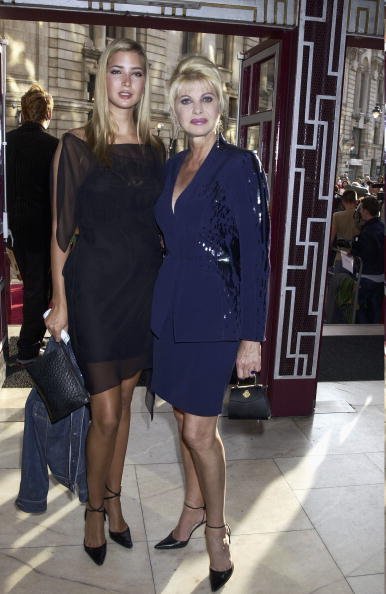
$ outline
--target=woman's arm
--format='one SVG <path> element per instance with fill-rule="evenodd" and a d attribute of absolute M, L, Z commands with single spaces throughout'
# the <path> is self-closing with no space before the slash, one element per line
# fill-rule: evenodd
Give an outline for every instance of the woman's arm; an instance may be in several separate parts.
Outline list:
<path fill-rule="evenodd" d="M 269 218 L 267 201 L 268 197 L 268 192 L 265 174 L 258 159 L 247 151 L 238 154 L 237 160 L 233 161 L 228 170 L 230 175 L 229 184 L 239 234 L 240 254 L 240 298 L 241 318 L 240 345 L 238 351 L 236 363 L 238 378 L 243 379 L 249 377 L 254 371 L 258 373 L 261 369 L 261 342 L 265 337 L 265 329 L 269 266 L 268 252 L 269 248 Z"/>
<path fill-rule="evenodd" d="M 68 324 L 67 303 L 66 299 L 63 272 L 63 268 L 69 254 L 70 246 L 64 252 L 58 244 L 57 237 L 57 215 L 57 189 L 58 171 L 62 148 L 62 142 L 60 142 L 54 156 L 52 167 L 52 225 L 51 248 L 51 269 L 53 293 L 50 313 L 45 320 L 46 326 L 56 341 L 60 341 L 61 329 L 67 330 Z"/>

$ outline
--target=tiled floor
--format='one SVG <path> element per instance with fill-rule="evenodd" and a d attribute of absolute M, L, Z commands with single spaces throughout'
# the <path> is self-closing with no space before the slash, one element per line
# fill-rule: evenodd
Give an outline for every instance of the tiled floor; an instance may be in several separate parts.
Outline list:
<path fill-rule="evenodd" d="M 221 418 L 220 423 L 228 459 L 227 518 L 232 527 L 232 550 L 236 569 L 233 577 L 223 589 L 224 594 L 347 594 L 383 594 L 383 382 L 319 384 L 316 415 L 312 418 L 291 418 L 275 419 L 260 425 Z M 208 593 L 208 564 L 202 530 L 198 530 L 188 547 L 174 552 L 155 551 L 153 545 L 171 530 L 182 500 L 182 480 L 172 415 L 167 404 L 159 402 L 152 425 L 143 407 L 143 388 L 136 389 L 132 429 L 124 476 L 123 505 L 132 529 L 135 548 L 128 551 L 108 540 L 107 558 L 102 568 L 94 566 L 82 550 L 83 528 L 83 507 L 61 486 L 51 483 L 47 513 L 40 515 L 29 515 L 15 509 L 14 500 L 18 491 L 20 448 L 24 402 L 29 390 L 0 390 L 0 559 L 0 593 L 27 594 L 93 594 L 121 592 L 127 594 L 191 594 Z"/>

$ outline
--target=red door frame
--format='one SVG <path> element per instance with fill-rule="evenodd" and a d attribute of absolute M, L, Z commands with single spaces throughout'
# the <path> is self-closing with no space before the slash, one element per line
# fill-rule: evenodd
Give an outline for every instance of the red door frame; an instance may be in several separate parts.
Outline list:
<path fill-rule="evenodd" d="M 169 18 L 81 12 L 69 10 L 37 9 L 15 6 L 4 6 L 0 8 L 0 17 L 13 19 L 129 26 L 144 28 L 164 29 L 262 37 L 281 40 L 281 56 L 278 80 L 279 85 L 275 134 L 278 141 L 273 151 L 278 154 L 271 201 L 272 215 L 272 248 L 271 253 L 272 267 L 269 315 L 263 365 L 263 374 L 271 388 L 273 415 L 308 414 L 312 412 L 316 389 L 317 377 L 314 371 L 292 374 L 288 360 L 294 357 L 291 350 L 287 356 L 284 338 L 277 334 L 279 325 L 278 318 L 282 313 L 282 324 L 287 324 L 290 311 L 285 301 L 288 283 L 299 282 L 294 271 L 282 270 L 284 237 L 289 237 L 288 229 L 293 229 L 297 219 L 287 221 L 287 207 L 296 196 L 288 196 L 290 175 L 290 152 L 298 158 L 305 160 L 305 166 L 313 173 L 315 160 L 321 153 L 312 147 L 307 137 L 300 147 L 292 146 L 292 112 L 297 108 L 301 109 L 303 118 L 306 104 L 294 105 L 296 74 L 302 77 L 299 96 L 304 102 L 307 80 L 301 75 L 305 62 L 309 57 L 308 43 L 323 44 L 324 40 L 328 41 L 322 60 L 316 61 L 312 93 L 324 95 L 325 78 L 329 76 L 326 59 L 329 51 L 335 68 L 341 58 L 341 49 L 346 41 L 350 44 L 355 44 L 356 36 L 346 36 L 347 5 L 345 0 L 333 0 L 338 19 L 332 23 L 332 12 L 325 13 L 317 0 L 301 0 L 301 28 L 282 28 L 251 24 L 208 22 L 182 19 L 174 16 Z M 313 361 L 319 349 L 320 332 L 311 331 L 311 340 L 304 347 L 305 357 Z M 326 108 L 329 120 L 328 137 L 329 147 L 335 146 L 332 133 L 333 113 L 341 99 L 339 88 L 334 99 Z M 310 322 L 304 309 L 297 325 L 291 326 L 291 337 L 297 338 L 303 333 L 301 324 Z M 310 190 L 310 179 L 306 178 L 310 208 L 321 209 L 315 190 Z M 297 128 L 296 134 L 310 133 L 317 124 L 303 120 Z M 331 176 L 331 167 L 327 166 L 328 176 L 323 179 L 323 191 L 325 195 Z M 323 250 L 325 231 L 317 231 L 318 246 Z M 301 283 L 295 287 L 301 296 L 308 288 Z M 279 364 L 283 366 L 274 377 L 275 355 Z M 371 40 L 367 37 L 360 40 L 366 47 Z M 299 211 L 303 220 L 307 220 L 308 214 Z M 303 247 L 295 245 L 296 253 L 301 252 Z M 326 155 L 328 159 L 334 153 L 328 149 Z M 297 62 L 297 53 L 304 58 Z M 327 84 L 334 86 L 334 81 L 327 80 Z M 380 40 L 372 38 L 377 45 Z M 309 271 L 304 268 L 306 278 Z"/>
<path fill-rule="evenodd" d="M 288 178 L 289 155 L 292 121 L 289 115 L 288 105 L 293 103 L 294 82 L 289 73 L 295 72 L 297 32 L 297 28 L 278 28 L 266 26 L 184 20 L 177 18 L 164 19 L 144 16 L 132 17 L 121 15 L 90 13 L 72 10 L 71 11 L 9 6 L 1 6 L 0 17 L 5 19 L 68 22 L 87 24 L 111 24 L 119 26 L 133 26 L 137 28 L 147 28 L 202 32 L 269 38 L 280 41 L 281 47 L 279 62 L 276 115 L 274 138 L 276 147 L 271 147 L 275 152 L 272 175 L 273 180 L 270 203 L 272 216 L 271 245 L 275 248 L 271 252 L 271 264 L 272 270 L 270 286 L 270 301 L 267 328 L 267 340 L 264 346 L 262 377 L 263 381 L 269 384 L 272 380 L 274 363 L 276 322 L 280 302 L 281 256 L 281 247 L 283 242 L 287 199 L 284 180 Z"/>
<path fill-rule="evenodd" d="M 270 256 L 271 266 L 269 307 L 266 333 L 267 339 L 263 346 L 262 368 L 261 379 L 265 383 L 272 386 L 275 351 L 275 340 L 279 307 L 280 307 L 280 289 L 282 266 L 282 250 L 288 197 L 286 191 L 286 184 L 282 181 L 288 179 L 289 158 L 292 123 L 291 111 L 287 107 L 293 103 L 295 80 L 289 75 L 296 70 L 297 30 L 283 32 L 282 37 L 257 46 L 248 52 L 248 58 L 257 54 L 275 41 L 280 41 L 279 64 L 277 75 L 276 108 L 273 137 L 275 146 L 270 147 L 273 152 L 270 195 L 271 235 L 271 247 Z"/>

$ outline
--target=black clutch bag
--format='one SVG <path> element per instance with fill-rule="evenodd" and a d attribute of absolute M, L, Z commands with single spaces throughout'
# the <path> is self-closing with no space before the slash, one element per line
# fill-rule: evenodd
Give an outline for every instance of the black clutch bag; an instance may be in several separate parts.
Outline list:
<path fill-rule="evenodd" d="M 51 338 L 48 343 L 45 353 L 26 365 L 25 367 L 32 379 L 47 409 L 48 414 L 51 421 L 53 423 L 67 416 L 77 409 L 89 402 L 89 395 L 84 386 L 82 377 L 80 371 L 77 366 L 74 355 L 71 348 L 70 343 L 66 344 L 62 341 L 58 342 Z"/>
<path fill-rule="evenodd" d="M 266 420 L 271 418 L 271 413 L 269 400 L 267 394 L 267 386 L 257 384 L 256 375 L 252 384 L 250 379 L 239 382 L 231 387 L 228 409 L 228 419 L 257 420 Z"/>

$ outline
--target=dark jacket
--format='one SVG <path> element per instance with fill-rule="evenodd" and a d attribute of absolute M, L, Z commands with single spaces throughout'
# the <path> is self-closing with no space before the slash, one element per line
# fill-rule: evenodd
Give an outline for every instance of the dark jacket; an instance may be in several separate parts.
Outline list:
<path fill-rule="evenodd" d="M 29 513 L 40 513 L 46 511 L 49 482 L 48 477 L 48 466 L 56 479 L 73 492 L 77 492 L 81 502 L 87 501 L 88 496 L 86 476 L 85 444 L 90 417 L 88 407 L 82 407 L 63 419 L 53 424 L 50 421 L 44 404 L 35 388 L 30 393 L 25 406 L 25 419 L 22 452 L 20 489 L 15 503 L 19 509 Z"/>
<path fill-rule="evenodd" d="M 265 174 L 258 158 L 252 152 L 240 149 L 222 141 L 220 147 L 214 146 L 191 182 L 178 199 L 173 214 L 171 200 L 174 185 L 179 169 L 188 151 L 179 153 L 167 163 L 165 188 L 156 205 L 156 218 L 165 238 L 166 254 L 155 286 L 152 316 L 152 331 L 159 337 L 166 317 L 172 310 L 175 338 L 177 342 L 221 341 L 246 339 L 260 341 L 264 339 L 267 300 L 269 221 L 267 206 L 268 193 Z"/>
<path fill-rule="evenodd" d="M 6 138 L 6 174 L 9 220 L 10 229 L 14 232 L 22 232 L 32 240 L 42 234 L 46 236 L 50 234 L 51 217 L 50 198 L 50 165 L 59 140 L 48 133 L 38 122 L 25 122 L 22 126 L 7 133 Z"/>
<path fill-rule="evenodd" d="M 354 239 L 351 250 L 353 255 L 358 256 L 362 259 L 363 265 L 362 274 L 373 275 L 384 274 L 384 224 L 378 217 L 374 217 L 364 224 L 359 235 Z"/>

